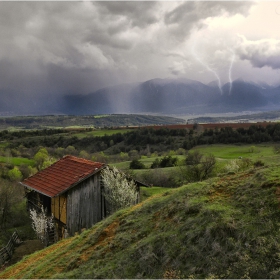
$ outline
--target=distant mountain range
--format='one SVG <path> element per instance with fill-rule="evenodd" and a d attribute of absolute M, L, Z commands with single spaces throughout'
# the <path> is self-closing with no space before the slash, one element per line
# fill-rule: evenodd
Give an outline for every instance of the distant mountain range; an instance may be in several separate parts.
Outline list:
<path fill-rule="evenodd" d="M 263 111 L 276 110 L 280 109 L 280 86 L 274 87 L 268 85 L 264 83 L 259 84 L 251 82 L 247 82 L 240 79 L 224 84 L 220 89 L 215 81 L 206 85 L 198 81 L 186 79 L 154 79 L 139 83 L 117 85 L 101 89 L 86 95 L 66 95 L 58 97 L 54 95 L 50 96 L 42 96 L 37 100 L 33 97 L 28 101 L 29 96 L 25 95 L 17 95 L 15 92 L 7 91 L 0 93 L 1 98 L 0 113 L 7 111 L 15 114 L 28 113 L 43 114 L 54 113 L 79 115 L 90 114 L 129 114 L 133 113 L 142 114 L 159 114 L 163 115 L 176 114 L 189 114 L 214 113 L 252 111 Z"/>
<path fill-rule="evenodd" d="M 274 110 L 280 108 L 280 86 L 276 87 L 272 87 L 268 85 L 246 82 L 240 79 L 236 80 L 231 84 L 227 82 L 220 90 L 216 83 L 211 83 L 207 85 L 197 81 L 184 79 L 179 80 L 163 79 L 154 79 L 137 84 L 125 84 L 96 91 L 85 96 L 76 95 L 64 96 L 64 106 L 63 111 L 66 113 L 73 113 L 73 109 L 76 114 L 91 113 L 91 114 L 118 113 L 146 113 L 169 114 L 182 114 L 195 113 L 195 114 L 208 113 L 239 112 L 249 110 L 253 111 L 256 110 L 261 111 Z"/>

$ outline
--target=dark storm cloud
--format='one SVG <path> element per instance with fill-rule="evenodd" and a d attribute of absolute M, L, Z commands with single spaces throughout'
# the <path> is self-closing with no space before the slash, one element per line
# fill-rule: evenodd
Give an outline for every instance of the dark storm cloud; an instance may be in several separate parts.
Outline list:
<path fill-rule="evenodd" d="M 225 13 L 232 15 L 236 13 L 246 14 L 252 4 L 247 2 L 168 2 L 162 1 L 152 2 L 148 1 L 140 2 L 131 1 L 77 2 L 50 1 L 40 2 L 0 2 L 0 89 L 11 88 L 19 92 L 23 90 L 38 95 L 42 95 L 51 92 L 59 95 L 68 94 L 85 94 L 106 86 L 134 81 L 139 81 L 164 75 L 170 71 L 175 74 L 184 73 L 184 67 L 181 63 L 170 66 L 171 57 L 167 62 L 162 54 L 164 49 L 171 52 L 176 44 L 172 41 L 173 37 L 187 39 L 194 27 L 203 26 L 204 19 L 221 15 Z"/>
<path fill-rule="evenodd" d="M 126 17 L 128 21 L 131 26 L 143 28 L 158 21 L 158 18 L 155 12 L 160 4 L 159 2 L 151 2 L 153 1 L 146 2 L 120 1 L 122 2 L 114 1 L 106 1 L 104 2 L 96 2 L 96 6 L 97 5 L 103 8 L 102 10 L 107 12 L 112 16 L 122 16 Z"/>

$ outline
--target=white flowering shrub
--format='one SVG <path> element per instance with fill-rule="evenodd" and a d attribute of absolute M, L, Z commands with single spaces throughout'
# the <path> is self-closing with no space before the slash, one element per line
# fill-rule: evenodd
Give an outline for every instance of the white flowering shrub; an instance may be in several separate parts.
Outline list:
<path fill-rule="evenodd" d="M 102 170 L 101 175 L 101 179 L 104 186 L 104 190 L 103 194 L 109 203 L 111 207 L 112 212 L 116 211 L 122 208 L 128 207 L 137 203 L 138 194 L 136 185 L 133 180 L 127 180 L 126 175 L 118 171 L 116 167 L 111 168 L 107 167 Z"/>
<path fill-rule="evenodd" d="M 47 244 L 48 242 L 48 229 L 53 229 L 54 227 L 53 215 L 51 216 L 47 216 L 46 213 L 42 205 L 41 207 L 41 211 L 39 212 L 34 209 L 30 209 L 30 215 L 32 222 L 32 227 L 33 229 L 36 233 L 38 237 L 43 243 Z"/>

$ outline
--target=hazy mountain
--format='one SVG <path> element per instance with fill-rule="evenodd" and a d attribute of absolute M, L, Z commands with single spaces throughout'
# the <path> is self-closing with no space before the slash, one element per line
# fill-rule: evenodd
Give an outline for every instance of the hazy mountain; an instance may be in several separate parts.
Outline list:
<path fill-rule="evenodd" d="M 264 84 L 258 84 L 244 81 L 241 79 L 236 80 L 231 83 L 227 83 L 220 89 L 217 82 L 212 82 L 207 85 L 194 80 L 184 79 L 173 80 L 171 79 L 153 79 L 137 84 L 129 84 L 119 85 L 115 87 L 105 88 L 89 94 L 85 96 L 65 96 L 64 113 L 89 114 L 118 113 L 147 113 L 170 114 L 194 113 L 235 112 L 249 110 L 260 110 L 263 108 L 268 109 L 269 104 L 280 104 L 280 87 L 274 88 L 268 85 L 264 88 Z"/>
<path fill-rule="evenodd" d="M 236 80 L 231 83 L 226 83 L 220 89 L 216 80 L 208 84 L 204 84 L 198 81 L 186 79 L 153 79 L 141 83 L 123 84 L 101 89 L 86 95 L 62 95 L 64 96 L 41 94 L 36 97 L 32 96 L 27 93 L 20 94 L 6 90 L 0 91 L 1 100 L 0 107 L 0 114 L 4 112 L 12 112 L 12 114 L 26 114 L 30 113 L 37 114 L 57 113 L 72 114 L 107 114 L 134 113 L 175 114 L 185 114 L 192 113 L 196 114 L 209 113 L 237 112 L 247 110 L 253 111 L 256 110 L 261 111 L 276 110 L 280 105 L 280 86 L 276 87 L 271 86 L 265 83 L 260 83 L 248 82 L 241 79 Z"/>
<path fill-rule="evenodd" d="M 264 106 L 268 104 L 268 99 L 262 93 L 261 87 L 257 85 L 250 83 L 244 81 L 239 79 L 230 84 L 231 83 L 226 83 L 222 88 L 223 95 L 222 96 L 221 101 L 225 108 L 233 108 L 234 111 L 243 110 L 250 110 Z"/>

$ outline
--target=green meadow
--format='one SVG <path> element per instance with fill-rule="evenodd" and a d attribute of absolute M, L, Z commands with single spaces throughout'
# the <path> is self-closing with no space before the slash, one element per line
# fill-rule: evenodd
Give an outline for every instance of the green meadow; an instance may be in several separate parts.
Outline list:
<path fill-rule="evenodd" d="M 14 165 L 19 166 L 22 164 L 29 165 L 33 167 L 35 163 L 35 161 L 30 159 L 18 157 L 8 157 L 0 156 L 0 163 L 9 163 Z"/>
<path fill-rule="evenodd" d="M 71 136 L 75 136 L 79 138 L 79 139 L 82 138 L 92 136 L 103 136 L 108 135 L 108 136 L 119 133 L 123 134 L 124 133 L 131 131 L 133 129 L 101 129 L 99 130 L 95 130 L 86 132 L 82 132 L 76 133 L 71 134 Z"/>

